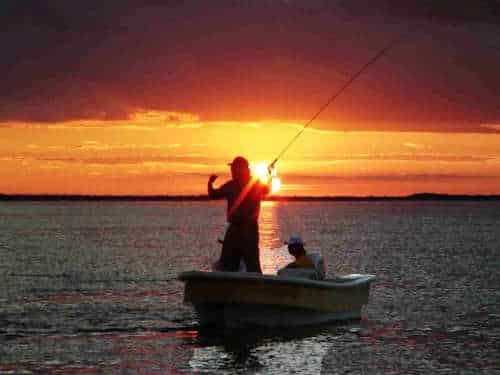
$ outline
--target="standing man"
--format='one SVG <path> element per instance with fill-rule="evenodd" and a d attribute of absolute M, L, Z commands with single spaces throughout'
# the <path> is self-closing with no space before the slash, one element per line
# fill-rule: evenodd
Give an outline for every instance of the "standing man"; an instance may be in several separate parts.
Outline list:
<path fill-rule="evenodd" d="M 240 260 L 243 258 L 248 272 L 262 273 L 259 257 L 259 241 L 258 222 L 261 200 L 270 193 L 270 188 L 251 175 L 248 162 L 243 156 L 238 156 L 230 163 L 232 179 L 218 188 L 213 188 L 213 183 L 219 176 L 211 175 L 208 181 L 208 194 L 211 199 L 225 198 L 227 202 L 227 219 L 229 226 L 225 235 L 219 263 L 222 271 L 238 271 Z"/>

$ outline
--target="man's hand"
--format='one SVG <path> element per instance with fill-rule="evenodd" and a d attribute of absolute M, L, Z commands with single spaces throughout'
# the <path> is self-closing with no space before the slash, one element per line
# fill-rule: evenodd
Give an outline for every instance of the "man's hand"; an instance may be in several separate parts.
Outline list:
<path fill-rule="evenodd" d="M 216 174 L 212 175 L 209 178 L 208 183 L 211 184 L 218 178 L 218 175 L 214 175 Z"/>
<path fill-rule="evenodd" d="M 223 187 L 218 188 L 214 188 L 213 183 L 218 177 L 218 175 L 213 174 L 209 176 L 207 187 L 208 195 L 210 199 L 219 199 L 225 197 L 225 194 L 223 190 Z"/>
<path fill-rule="evenodd" d="M 270 164 L 267 166 L 268 175 L 271 176 L 272 176 L 273 170 L 275 169 L 275 165 L 277 160 L 274 161 Z"/>

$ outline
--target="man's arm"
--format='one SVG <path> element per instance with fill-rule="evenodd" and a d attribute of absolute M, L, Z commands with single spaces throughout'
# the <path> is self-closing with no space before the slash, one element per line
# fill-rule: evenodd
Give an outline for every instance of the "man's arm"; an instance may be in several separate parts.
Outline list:
<path fill-rule="evenodd" d="M 217 199 L 224 198 L 225 196 L 224 190 L 221 188 L 218 189 L 213 187 L 213 185 L 214 181 L 219 177 L 216 175 L 211 175 L 209 178 L 207 186 L 208 194 L 209 198 L 213 199 Z"/>
<path fill-rule="evenodd" d="M 273 163 L 269 165 L 268 165 L 267 169 L 268 173 L 267 183 L 265 184 L 263 184 L 262 193 L 264 197 L 265 197 L 271 193 L 272 189 L 272 172 L 274 168 L 274 163 Z"/>
<path fill-rule="evenodd" d="M 259 181 L 261 188 L 261 193 L 263 198 L 264 198 L 269 195 L 271 191 L 272 178 L 270 175 L 266 184 L 265 184 Z"/>

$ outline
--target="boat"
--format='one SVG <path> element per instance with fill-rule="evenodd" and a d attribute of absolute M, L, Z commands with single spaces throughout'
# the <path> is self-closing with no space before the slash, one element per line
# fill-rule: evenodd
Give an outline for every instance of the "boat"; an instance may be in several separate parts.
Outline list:
<path fill-rule="evenodd" d="M 179 279 L 185 284 L 184 295 L 184 302 L 193 305 L 201 325 L 212 325 L 234 327 L 251 325 L 269 327 L 297 326 L 326 323 L 331 321 L 360 319 L 362 307 L 368 303 L 371 282 L 376 279 L 376 275 L 362 274 L 353 274 L 322 280 L 317 280 L 290 275 L 267 275 L 247 272 L 201 271 L 188 271 L 180 274 Z"/>

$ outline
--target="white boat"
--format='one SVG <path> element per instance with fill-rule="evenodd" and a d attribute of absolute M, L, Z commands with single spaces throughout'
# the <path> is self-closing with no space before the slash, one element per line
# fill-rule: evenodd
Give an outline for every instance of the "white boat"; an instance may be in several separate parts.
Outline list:
<path fill-rule="evenodd" d="M 273 327 L 317 324 L 339 320 L 361 319 L 362 306 L 368 304 L 370 283 L 377 278 L 373 275 L 365 275 L 353 274 L 325 280 L 315 280 L 299 277 L 265 275 L 246 272 L 219 272 L 190 271 L 179 274 L 179 279 L 185 283 L 184 302 L 193 304 L 201 325 L 213 324 L 233 327 L 251 325 Z"/>

